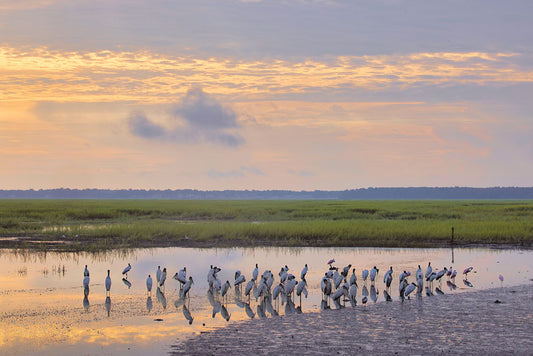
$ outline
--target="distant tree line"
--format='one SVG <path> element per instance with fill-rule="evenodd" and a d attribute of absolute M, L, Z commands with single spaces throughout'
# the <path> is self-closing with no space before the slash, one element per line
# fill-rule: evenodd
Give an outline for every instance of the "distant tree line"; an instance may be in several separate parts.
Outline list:
<path fill-rule="evenodd" d="M 273 190 L 197 190 L 190 189 L 162 190 L 126 189 L 117 190 L 99 189 L 71 189 L 67 188 L 31 190 L 0 190 L 0 199 L 156 199 L 179 200 L 222 200 L 227 199 L 240 200 L 311 200 L 378 200 L 461 199 L 533 199 L 533 187 L 497 187 L 483 188 L 461 187 L 410 187 L 388 188 L 375 188 L 372 187 L 339 191 L 325 191 L 321 190 L 307 191 Z"/>

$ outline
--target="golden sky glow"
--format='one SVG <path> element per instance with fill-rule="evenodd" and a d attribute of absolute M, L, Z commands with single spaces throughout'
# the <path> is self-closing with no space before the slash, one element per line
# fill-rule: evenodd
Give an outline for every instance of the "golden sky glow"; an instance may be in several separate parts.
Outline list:
<path fill-rule="evenodd" d="M 252 189 L 346 189 L 371 186 L 529 186 L 533 180 L 533 124 L 531 96 L 533 89 L 533 29 L 530 19 L 530 0 L 516 0 L 511 7 L 498 0 L 475 3 L 428 2 L 423 0 L 374 1 L 196 0 L 161 1 L 156 4 L 147 1 L 9 0 L 0 3 L 0 168 L 1 189 L 57 188 Z"/>
<path fill-rule="evenodd" d="M 346 86 L 373 91 L 382 91 L 392 87 L 403 87 L 427 85 L 506 83 L 529 82 L 533 80 L 533 72 L 518 68 L 508 59 L 519 56 L 512 53 L 418 53 L 410 55 L 388 56 L 337 57 L 327 61 L 306 60 L 302 62 L 292 62 L 279 60 L 263 61 L 247 61 L 222 58 L 197 58 L 162 55 L 148 51 L 130 52 L 61 52 L 42 48 L 22 50 L 3 46 L 0 50 L 0 66 L 2 101 L 50 101 L 99 102 L 132 101 L 147 103 L 170 103 L 193 86 L 202 87 L 206 92 L 231 97 L 232 101 L 270 99 L 285 95 L 332 91 Z"/>

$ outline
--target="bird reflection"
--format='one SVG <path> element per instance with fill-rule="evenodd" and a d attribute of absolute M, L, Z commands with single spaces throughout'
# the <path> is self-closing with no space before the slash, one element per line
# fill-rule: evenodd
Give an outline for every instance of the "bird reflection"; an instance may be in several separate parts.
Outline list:
<path fill-rule="evenodd" d="M 252 319 L 255 317 L 255 314 L 251 308 L 249 304 L 250 303 L 243 303 L 245 308 L 246 313 L 249 318 Z"/>
<path fill-rule="evenodd" d="M 231 316 L 228 311 L 224 305 L 221 305 L 221 316 L 227 321 L 229 321 Z"/>
<path fill-rule="evenodd" d="M 89 292 L 89 288 L 87 287 L 85 288 L 84 289 L 84 293 L 83 306 L 86 312 L 88 312 L 90 304 L 88 298 Z"/>
<path fill-rule="evenodd" d="M 451 291 L 456 290 L 457 286 L 452 282 L 451 281 L 447 281 L 447 285 Z"/>
<path fill-rule="evenodd" d="M 390 302 L 392 302 L 392 298 L 390 294 L 386 291 L 388 290 L 384 290 L 383 292 L 385 301 Z"/>
<path fill-rule="evenodd" d="M 257 314 L 261 319 L 266 318 L 266 314 L 263 306 L 261 302 L 260 304 L 258 304 L 256 308 L 257 312 Z"/>
<path fill-rule="evenodd" d="M 128 288 L 129 289 L 131 288 L 132 284 L 132 283 L 125 278 L 123 278 L 122 281 Z"/>
<path fill-rule="evenodd" d="M 111 302 L 110 296 L 107 296 L 105 300 L 105 308 L 107 312 L 107 316 L 109 317 L 110 316 Z"/>
<path fill-rule="evenodd" d="M 374 284 L 372 284 L 370 288 L 370 298 L 375 304 L 377 301 L 377 292 Z"/>
<path fill-rule="evenodd" d="M 290 296 L 286 298 L 287 299 L 285 307 L 285 314 L 287 315 L 291 315 L 295 313 L 296 311 L 295 305 Z"/>
<path fill-rule="evenodd" d="M 366 285 L 364 285 L 362 289 L 362 296 L 368 298 L 369 294 L 368 290 Z"/>
<path fill-rule="evenodd" d="M 440 295 L 444 295 L 445 293 L 438 287 L 436 287 L 435 290 L 436 293 Z"/>
<path fill-rule="evenodd" d="M 183 313 L 184 317 L 188 320 L 189 324 L 192 324 L 193 322 L 193 318 L 189 310 L 186 305 L 183 305 Z"/>
<path fill-rule="evenodd" d="M 266 297 L 263 299 L 263 303 L 266 310 L 267 311 L 272 315 L 270 316 L 277 316 L 279 315 L 277 311 L 274 308 L 271 301 L 270 297 Z"/>
<path fill-rule="evenodd" d="M 212 318 L 215 318 L 216 314 L 221 311 L 222 304 L 218 301 L 213 305 Z"/>
<path fill-rule="evenodd" d="M 463 282 L 465 286 L 472 288 L 473 286 L 473 284 L 467 280 L 465 279 L 464 278 Z"/>
<path fill-rule="evenodd" d="M 151 296 L 148 296 L 146 302 L 146 308 L 149 313 L 152 310 L 153 306 L 152 300 Z"/>
<path fill-rule="evenodd" d="M 158 286 L 156 292 L 156 297 L 159 303 L 162 305 L 163 309 L 166 309 L 167 305 L 167 301 L 165 296 L 164 294 Z"/>

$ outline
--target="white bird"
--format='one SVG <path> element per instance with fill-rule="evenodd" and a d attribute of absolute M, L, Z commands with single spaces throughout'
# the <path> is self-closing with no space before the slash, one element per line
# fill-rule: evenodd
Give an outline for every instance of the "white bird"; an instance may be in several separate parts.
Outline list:
<path fill-rule="evenodd" d="M 354 285 L 355 284 L 356 286 L 357 282 L 357 278 L 355 272 L 355 267 L 353 270 L 352 276 L 350 278 L 350 285 Z"/>
<path fill-rule="evenodd" d="M 147 279 L 146 280 L 146 284 L 147 290 L 150 294 L 152 289 L 153 283 L 151 275 L 148 275 Z"/>
<path fill-rule="evenodd" d="M 308 266 L 306 263 L 305 266 L 302 270 L 301 273 L 301 278 L 302 280 L 306 278 L 305 277 L 308 271 Z"/>
<path fill-rule="evenodd" d="M 377 266 L 374 266 L 370 271 L 370 281 L 373 282 L 375 281 L 375 278 L 376 276 L 379 271 L 380 270 L 375 267 Z"/>
<path fill-rule="evenodd" d="M 399 282 L 402 283 L 404 279 L 408 276 L 408 274 L 405 270 L 400 274 L 399 278 Z"/>
<path fill-rule="evenodd" d="M 162 272 L 159 265 L 158 268 L 156 272 L 156 281 L 158 285 L 161 279 L 161 274 Z"/>
<path fill-rule="evenodd" d="M 362 278 L 365 283 L 368 277 L 369 273 L 369 271 L 367 269 L 364 269 L 362 272 Z"/>
<path fill-rule="evenodd" d="M 238 286 L 246 281 L 245 277 L 244 275 L 240 275 L 235 279 L 234 286 L 238 287 L 236 286 Z"/>
<path fill-rule="evenodd" d="M 406 286 L 404 291 L 405 297 L 408 297 L 409 299 L 409 295 L 417 288 L 417 285 L 414 283 L 410 283 L 410 284 Z"/>
<path fill-rule="evenodd" d="M 444 267 L 444 269 L 437 272 L 435 280 L 440 280 L 447 272 L 448 271 L 446 267 Z"/>
<path fill-rule="evenodd" d="M 245 296 L 249 296 L 255 284 L 253 279 L 247 282 L 245 289 Z"/>
<path fill-rule="evenodd" d="M 85 289 L 89 288 L 90 278 L 88 275 L 84 277 L 83 281 L 83 285 Z"/>
<path fill-rule="evenodd" d="M 231 286 L 229 281 L 226 281 L 222 287 L 221 290 L 221 296 L 224 297 Z"/>
<path fill-rule="evenodd" d="M 192 286 L 193 282 L 193 281 L 192 277 L 189 277 L 189 279 L 185 284 L 182 291 L 183 298 L 185 298 L 187 294 L 190 290 Z"/>
<path fill-rule="evenodd" d="M 87 267 L 87 265 L 85 265 L 84 273 L 84 277 L 88 277 L 89 275 L 89 271 Z"/>
<path fill-rule="evenodd" d="M 424 274 L 423 273 L 420 265 L 418 265 L 418 268 L 415 275 L 417 280 L 423 278 L 424 276 Z"/>
<path fill-rule="evenodd" d="M 352 265 L 350 263 L 349 265 L 344 267 L 342 273 L 341 271 L 341 275 L 345 278 L 346 278 Z"/>
<path fill-rule="evenodd" d="M 340 286 L 343 280 L 343 276 L 337 272 L 339 271 L 337 270 L 336 269 L 333 275 L 333 279 L 335 286 L 335 287 L 337 290 Z"/>
<path fill-rule="evenodd" d="M 217 278 L 215 278 L 213 282 L 213 289 L 217 292 L 219 292 L 221 289 L 221 281 Z"/>
<path fill-rule="evenodd" d="M 432 271 L 431 262 L 429 262 L 425 274 L 426 279 L 429 278 L 430 274 L 431 276 Z"/>
<path fill-rule="evenodd" d="M 273 297 L 272 295 L 273 300 L 276 300 L 282 290 L 283 286 L 281 283 L 275 287 L 272 293 Z"/>
<path fill-rule="evenodd" d="M 128 264 L 129 265 L 125 267 L 122 273 L 124 276 L 125 274 L 127 278 L 127 273 L 131 270 L 131 266 L 129 262 Z"/>
<path fill-rule="evenodd" d="M 423 278 L 421 275 L 420 278 L 417 278 L 417 286 L 418 288 L 417 293 L 420 294 L 422 292 L 423 288 Z"/>
<path fill-rule="evenodd" d="M 333 300 L 339 300 L 341 296 L 346 296 L 346 295 L 348 292 L 348 288 L 346 284 L 343 284 L 341 288 L 335 291 L 335 292 L 332 297 Z"/>
<path fill-rule="evenodd" d="M 285 283 L 284 290 L 285 294 L 289 295 L 294 291 L 295 287 L 298 282 L 294 279 L 289 279 L 291 280 L 287 280 L 286 285 Z"/>
<path fill-rule="evenodd" d="M 167 273 L 166 268 L 167 267 L 165 267 L 162 272 L 161 275 L 159 285 L 160 287 L 163 286 L 166 280 Z"/>
<path fill-rule="evenodd" d="M 392 265 L 389 270 L 385 273 L 384 279 L 384 283 L 385 283 L 387 288 L 389 288 L 392 282 L 392 274 L 393 270 Z"/>
<path fill-rule="evenodd" d="M 105 280 L 106 294 L 110 293 L 111 284 L 110 271 L 111 270 L 107 270 L 107 276 Z"/>
<path fill-rule="evenodd" d="M 456 270 L 452 270 L 454 271 L 452 272 L 450 277 L 451 279 L 455 279 L 456 275 L 457 275 L 457 271 Z"/>
<path fill-rule="evenodd" d="M 256 263 L 255 267 L 252 274 L 253 275 L 252 279 L 255 281 L 257 280 L 259 271 L 258 268 L 258 264 Z"/>
<path fill-rule="evenodd" d="M 407 280 L 405 278 L 399 286 L 399 293 L 401 298 L 403 299 L 404 297 L 405 290 L 408 284 Z"/>
<path fill-rule="evenodd" d="M 322 292 L 325 296 L 329 296 L 331 294 L 332 288 L 331 282 L 330 282 L 328 277 L 326 276 L 324 276 L 321 281 L 321 288 Z"/>
<path fill-rule="evenodd" d="M 307 284 L 305 279 L 301 279 L 303 280 L 297 284 L 297 288 L 296 293 L 297 296 L 301 296 L 302 292 L 307 299 L 308 294 L 306 288 Z"/>
<path fill-rule="evenodd" d="M 175 274 L 174 279 L 175 279 L 180 283 L 180 287 L 181 287 L 187 282 L 186 271 L 186 267 L 185 267 L 177 273 Z"/>

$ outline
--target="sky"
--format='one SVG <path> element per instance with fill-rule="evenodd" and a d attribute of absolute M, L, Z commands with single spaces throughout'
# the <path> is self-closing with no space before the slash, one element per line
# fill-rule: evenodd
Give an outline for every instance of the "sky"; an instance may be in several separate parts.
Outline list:
<path fill-rule="evenodd" d="M 371 187 L 460 186 L 480 187 L 533 185 L 533 1 L 529 0 L 254 0 L 0 0 L 0 189 L 98 188 L 105 189 L 193 189 L 208 190 L 241 189 L 339 190 Z"/>

